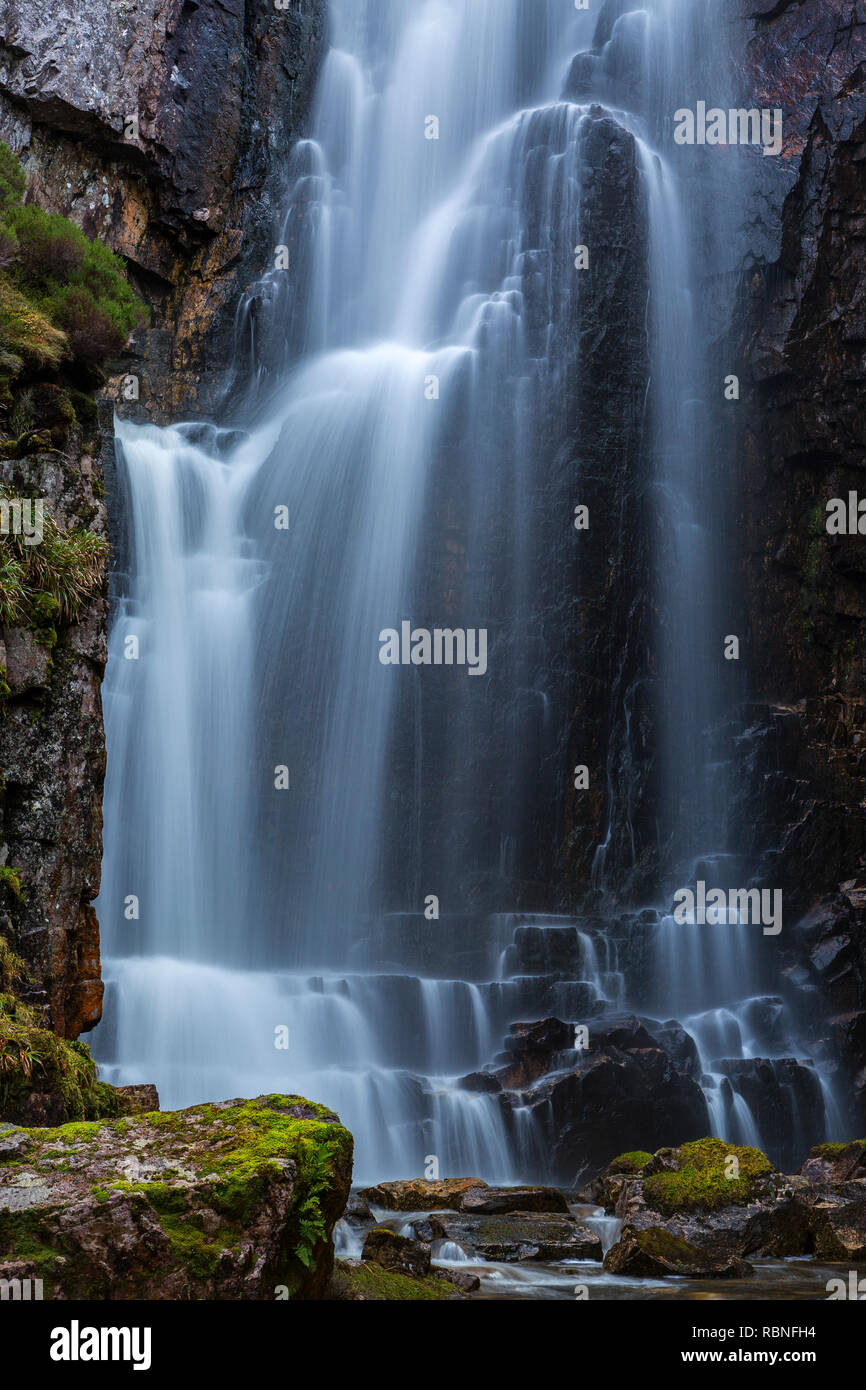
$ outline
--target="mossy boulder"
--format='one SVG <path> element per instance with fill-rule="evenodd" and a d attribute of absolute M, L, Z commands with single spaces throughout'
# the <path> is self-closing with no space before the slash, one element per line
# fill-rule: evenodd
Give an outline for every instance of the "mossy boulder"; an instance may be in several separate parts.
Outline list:
<path fill-rule="evenodd" d="M 835 1180 L 839 1181 L 866 1178 L 866 1139 L 845 1142 L 833 1142 L 820 1144 L 812 1148 L 805 1161 L 801 1170 L 802 1175 L 813 1181 Z"/>
<path fill-rule="evenodd" d="M 429 1244 L 407 1237 L 382 1226 L 377 1226 L 366 1235 L 362 1255 L 364 1261 L 380 1265 L 387 1269 L 413 1277 L 422 1277 L 430 1271 L 431 1251 Z"/>
<path fill-rule="evenodd" d="M 731 1145 L 718 1138 L 707 1138 L 682 1145 L 679 1149 L 659 1152 L 653 1159 L 655 1166 L 664 1169 L 648 1175 L 642 1187 L 645 1202 L 653 1209 L 668 1215 L 691 1211 L 710 1211 L 733 1204 L 746 1206 L 756 1194 L 758 1180 L 775 1171 L 774 1167 L 761 1151 L 753 1147 Z"/>
<path fill-rule="evenodd" d="M 351 1182 L 353 1139 L 334 1114 L 297 1096 L 270 1095 L 196 1106 L 180 1112 L 156 1113 L 48 1129 L 5 1129 L 0 1146 L 0 1278 L 42 1278 L 46 1297 L 76 1299 L 315 1299 L 323 1296 L 333 1265 L 332 1229 L 345 1205 Z"/>
<path fill-rule="evenodd" d="M 636 1174 L 646 1167 L 652 1161 L 653 1155 L 646 1151 L 637 1150 L 619 1155 L 611 1161 L 607 1168 L 606 1172 L 610 1174 Z"/>
<path fill-rule="evenodd" d="M 10 993 L 0 993 L 0 1119 L 22 1125 L 63 1124 L 70 1121 L 91 1120 L 120 1114 L 120 1105 L 113 1088 L 99 1081 L 96 1066 L 85 1043 L 62 1039 L 44 1027 L 44 1019 L 39 1012 Z M 0 952 L 0 973 L 11 985 L 16 978 L 17 958 L 4 946 Z"/>
<path fill-rule="evenodd" d="M 388 1269 L 377 1263 L 349 1261 L 337 1261 L 325 1295 L 326 1299 L 334 1301 L 434 1301 L 457 1300 L 466 1296 L 441 1274 L 435 1272 L 420 1278 L 413 1277 Z"/>
<path fill-rule="evenodd" d="M 699 1248 L 661 1226 L 647 1229 L 624 1231 L 620 1239 L 608 1252 L 604 1260 L 604 1268 L 608 1273 L 638 1277 L 742 1278 L 754 1273 L 752 1266 L 742 1259 L 727 1252 L 715 1252 Z"/>

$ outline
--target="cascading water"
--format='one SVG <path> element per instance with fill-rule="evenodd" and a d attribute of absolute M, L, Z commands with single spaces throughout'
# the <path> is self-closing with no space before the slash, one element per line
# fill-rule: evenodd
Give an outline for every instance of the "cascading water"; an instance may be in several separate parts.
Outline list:
<path fill-rule="evenodd" d="M 107 1007 L 94 1046 L 109 1080 L 157 1081 L 166 1106 L 272 1089 L 297 1091 L 334 1107 L 355 1134 L 358 1180 L 415 1175 L 435 1153 L 441 1172 L 475 1172 L 492 1181 L 545 1176 L 545 1147 L 532 1109 L 513 1096 L 463 1089 L 457 1078 L 490 1064 L 509 1022 L 632 1003 L 615 948 L 602 932 L 578 932 L 574 973 L 528 971 L 512 944 L 521 931 L 574 932 L 575 921 L 547 916 L 560 895 L 539 881 L 535 850 L 544 809 L 562 795 L 545 652 L 559 637 L 536 600 L 550 577 L 550 522 L 539 501 L 570 512 L 573 479 L 552 491 L 550 463 L 575 428 L 574 396 L 583 294 L 573 250 L 582 241 L 589 135 L 606 111 L 634 141 L 649 225 L 647 326 L 654 363 L 646 406 L 665 556 L 658 564 L 666 709 L 662 840 L 687 858 L 677 777 L 691 781 L 701 834 L 715 834 L 703 731 L 718 708 L 706 616 L 721 607 L 699 510 L 701 360 L 694 220 L 669 148 L 670 116 L 722 66 L 724 19 L 684 0 L 607 6 L 600 21 L 562 0 L 336 0 L 311 137 L 292 152 L 282 243 L 291 249 L 292 271 L 268 274 L 238 313 L 234 427 L 118 428 L 119 472 L 130 535 L 118 588 L 105 697 L 109 753 L 103 886 L 98 906 L 106 949 Z M 731 1002 L 708 995 L 704 979 L 739 987 L 758 975 L 753 947 L 726 933 L 721 978 L 703 937 L 689 936 L 689 970 L 679 967 L 685 929 L 665 922 L 657 931 L 656 977 L 682 987 L 653 1001 L 662 1017 L 691 1015 L 717 1131 L 754 1138 L 748 1106 L 719 1069 L 706 1011 Z M 487 633 L 484 667 L 381 664 L 380 633 L 403 625 Z M 580 97 L 561 98 L 574 53 L 579 53 Z M 737 1062 L 750 1055 L 733 1025 L 722 1050 Z M 690 202 L 705 204 L 713 183 L 705 179 Z M 443 919 L 423 914 L 432 897 L 443 903 Z"/>

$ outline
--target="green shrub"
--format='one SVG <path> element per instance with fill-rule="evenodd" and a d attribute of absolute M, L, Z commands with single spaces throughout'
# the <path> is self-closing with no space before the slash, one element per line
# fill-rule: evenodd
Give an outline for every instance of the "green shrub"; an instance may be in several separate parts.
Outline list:
<path fill-rule="evenodd" d="M 0 143 L 0 409 L 13 407 L 12 383 L 24 374 L 41 369 L 60 370 L 65 363 L 88 379 L 109 359 L 121 353 L 132 332 L 146 321 L 148 312 L 127 281 L 122 260 L 102 242 L 92 241 L 73 223 L 61 215 L 24 202 L 25 178 L 19 162 L 7 145 Z"/>

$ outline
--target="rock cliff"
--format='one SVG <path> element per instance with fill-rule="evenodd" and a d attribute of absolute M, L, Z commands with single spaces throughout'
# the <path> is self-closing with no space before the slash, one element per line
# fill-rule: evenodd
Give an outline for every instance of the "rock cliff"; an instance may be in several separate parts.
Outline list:
<path fill-rule="evenodd" d="M 279 11 L 267 0 L 136 0 L 121 6 L 110 0 L 63 0 L 49 12 L 36 0 L 3 0 L 0 4 L 0 136 L 19 156 L 26 172 L 28 201 L 67 217 L 125 259 L 131 281 L 152 310 L 150 325 L 135 336 L 132 358 L 115 364 L 102 395 L 101 429 L 94 418 L 48 452 L 31 451 L 2 464 L 2 480 L 24 496 L 41 496 L 57 520 L 107 535 L 106 476 L 110 493 L 113 452 L 111 408 L 157 422 L 216 410 L 231 340 L 235 303 L 269 261 L 279 222 L 282 162 L 273 153 L 290 146 L 306 120 L 325 31 L 325 0 L 295 0 Z M 101 1011 L 99 932 L 92 902 L 99 889 L 101 851 L 101 805 L 105 758 L 100 689 L 106 656 L 107 583 L 74 623 L 58 623 L 51 646 L 30 628 L 0 627 L 0 666 L 6 666 L 5 718 L 0 726 L 0 867 L 0 927 L 30 969 L 26 995 L 61 1036 L 74 1037 L 98 1023 Z"/>

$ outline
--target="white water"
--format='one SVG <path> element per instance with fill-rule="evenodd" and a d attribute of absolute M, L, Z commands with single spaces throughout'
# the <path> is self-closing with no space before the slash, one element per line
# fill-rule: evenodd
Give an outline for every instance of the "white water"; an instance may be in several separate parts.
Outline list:
<path fill-rule="evenodd" d="M 635 136 L 650 227 L 650 303 L 660 505 L 672 530 L 675 561 L 661 595 L 687 649 L 710 584 L 694 489 L 698 436 L 691 427 L 700 349 L 689 203 L 669 147 L 670 114 L 708 79 L 699 57 L 723 34 L 722 6 L 707 20 L 691 0 L 653 0 L 619 20 L 598 63 L 598 89 L 582 104 L 560 100 L 572 55 L 590 46 L 597 17 L 558 0 L 334 0 L 332 47 L 321 73 L 312 135 L 291 153 L 282 241 L 292 248 L 294 273 L 270 272 L 238 315 L 236 379 L 251 371 L 244 429 L 118 427 L 119 471 L 129 535 L 104 692 L 109 754 L 103 886 L 99 902 L 110 994 L 96 1044 L 109 1080 L 157 1081 L 164 1106 L 280 1088 L 332 1105 L 355 1133 L 358 1181 L 410 1176 L 435 1154 L 442 1172 L 472 1172 L 494 1182 L 541 1171 L 545 1157 L 529 1110 L 459 1088 L 456 1078 L 491 1062 L 511 1019 L 579 1015 L 573 982 L 559 980 L 551 997 L 508 964 L 515 919 L 501 912 L 477 914 L 466 929 L 488 963 L 474 982 L 451 978 L 447 954 L 414 973 L 398 949 L 383 957 L 367 946 L 383 910 L 388 825 L 407 836 L 400 909 L 420 919 L 424 895 L 450 887 L 452 912 L 474 874 L 517 878 L 540 771 L 523 746 L 549 747 L 549 699 L 540 685 L 534 601 L 545 562 L 537 512 L 552 454 L 565 440 L 581 295 L 571 249 L 580 241 L 584 143 L 599 98 Z M 474 680 L 458 670 L 446 688 L 378 663 L 378 632 L 424 614 L 425 626 L 491 627 L 491 676 Z M 416 806 L 394 812 L 395 739 L 411 717 L 423 731 L 431 697 L 443 702 L 435 747 L 415 737 L 415 788 L 433 774 L 453 838 L 432 863 Z M 753 963 L 727 936 L 722 962 L 701 942 L 683 959 L 680 938 L 663 929 L 665 965 L 684 1011 L 706 1007 L 704 980 L 739 984 Z M 667 764 L 697 745 L 707 673 L 698 663 L 672 709 Z M 626 982 L 592 936 L 582 932 L 583 978 L 591 996 L 621 1003 Z M 502 691 L 519 695 L 513 725 L 500 729 L 496 797 L 466 769 L 498 723 Z M 446 533 L 445 560 L 431 580 L 428 546 L 434 524 Z M 440 140 L 423 139 L 429 114 L 439 117 Z M 290 790 L 274 789 L 275 768 L 289 768 Z M 289 531 L 273 527 L 277 507 L 289 508 Z M 275 1048 L 276 1029 L 288 1028 L 288 1050 Z"/>

